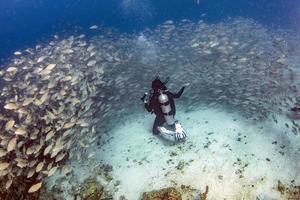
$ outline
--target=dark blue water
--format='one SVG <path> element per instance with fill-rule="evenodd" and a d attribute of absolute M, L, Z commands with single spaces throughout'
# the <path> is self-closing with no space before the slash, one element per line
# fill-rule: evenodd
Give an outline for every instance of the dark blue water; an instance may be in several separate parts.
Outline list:
<path fill-rule="evenodd" d="M 147 27 L 153 27 L 166 20 L 179 20 L 185 18 L 196 20 L 202 19 L 208 23 L 212 23 L 224 20 L 230 17 L 235 17 L 239 16 L 253 19 L 269 27 L 276 28 L 292 29 L 297 31 L 300 30 L 300 0 L 201 0 L 199 5 L 193 0 L 91 0 L 0 0 L 0 63 L 10 56 L 15 51 L 19 49 L 31 46 L 56 34 L 72 33 L 76 30 L 83 33 L 88 31 L 89 26 L 96 24 L 101 24 L 105 26 L 118 28 L 117 29 L 122 32 L 140 31 Z"/>

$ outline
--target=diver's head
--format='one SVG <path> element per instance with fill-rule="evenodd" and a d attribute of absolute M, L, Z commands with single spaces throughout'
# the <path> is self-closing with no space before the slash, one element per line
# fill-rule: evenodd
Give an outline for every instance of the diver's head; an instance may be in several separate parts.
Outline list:
<path fill-rule="evenodd" d="M 160 90 L 167 90 L 167 88 L 164 83 L 160 80 L 159 76 L 157 76 L 152 82 L 152 89 L 157 92 Z"/>

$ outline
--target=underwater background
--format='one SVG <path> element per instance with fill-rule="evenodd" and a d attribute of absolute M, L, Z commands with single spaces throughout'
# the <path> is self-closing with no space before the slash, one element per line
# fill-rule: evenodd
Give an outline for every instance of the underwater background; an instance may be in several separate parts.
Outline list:
<path fill-rule="evenodd" d="M 113 27 L 122 32 L 129 32 L 140 31 L 148 27 L 153 27 L 167 20 L 179 20 L 184 19 L 197 20 L 202 19 L 209 23 L 221 21 L 228 18 L 241 17 L 250 18 L 255 20 L 264 25 L 275 28 L 285 28 L 299 31 L 299 1 L 295 0 L 283 1 L 285 0 L 276 0 L 272 1 L 264 0 L 257 0 L 253 1 L 245 0 L 200 0 L 198 5 L 196 1 L 190 0 L 186 1 L 182 0 L 176 0 L 171 2 L 166 0 L 143 0 L 139 1 L 135 0 L 115 0 L 107 1 L 103 0 L 79 1 L 66 0 L 62 1 L 58 0 L 48 1 L 39 0 L 33 1 L 23 1 L 19 0 L 7 1 L 4 0 L 0 2 L 0 23 L 1 27 L 0 38 L 1 49 L 0 50 L 0 57 L 2 61 L 17 49 L 35 44 L 39 41 L 49 38 L 54 34 L 62 34 L 79 30 L 85 33 L 89 27 L 94 24 L 100 24 L 109 27 Z"/>
<path fill-rule="evenodd" d="M 135 200 L 182 200 L 300 199 L 300 53 L 300 1 L 296 0 L 173 0 L 50 0 L 17 0 L 9 1 L 1 0 L 0 8 L 0 200 L 23 199 L 75 199 L 94 200 L 98 199 Z M 151 83 L 158 73 L 162 80 L 170 79 L 166 85 L 169 90 L 175 93 L 186 84 L 182 97 L 175 99 L 177 111 L 175 118 L 187 132 L 186 139 L 179 142 L 169 141 L 159 135 L 152 135 L 152 127 L 155 116 L 147 112 L 140 97 L 151 89 Z"/>

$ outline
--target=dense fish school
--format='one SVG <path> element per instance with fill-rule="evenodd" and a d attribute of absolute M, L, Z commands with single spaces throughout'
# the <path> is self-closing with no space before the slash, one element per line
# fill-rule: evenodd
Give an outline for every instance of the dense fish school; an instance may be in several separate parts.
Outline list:
<path fill-rule="evenodd" d="M 283 31 L 271 32 L 264 27 L 251 20 L 237 19 L 209 25 L 201 21 L 195 23 L 184 19 L 177 23 L 167 21 L 152 30 L 148 29 L 138 34 L 122 34 L 115 30 L 93 26 L 90 31 L 95 31 L 96 36 L 90 37 L 79 35 L 62 38 L 55 36 L 53 40 L 35 47 L 17 51 L 14 56 L 0 71 L 0 177 L 1 187 L 10 188 L 17 176 L 24 176 L 35 181 L 28 188 L 29 194 L 38 191 L 42 186 L 45 178 L 52 176 L 58 169 L 68 173 L 68 159 L 81 159 L 86 154 L 85 148 L 95 144 L 101 139 L 101 135 L 119 119 L 126 116 L 141 105 L 140 98 L 143 93 L 149 90 L 151 80 L 159 73 L 162 77 L 170 77 L 169 87 L 174 90 L 186 81 L 191 83 L 188 94 L 183 96 L 180 107 L 188 112 L 200 106 L 217 107 L 236 111 L 253 120 L 273 120 L 276 124 L 278 115 L 285 115 L 296 103 L 300 104 L 299 77 L 296 68 L 299 61 L 299 37 L 289 32 Z M 295 117 L 286 122 L 287 134 L 299 134 L 300 127 Z"/>

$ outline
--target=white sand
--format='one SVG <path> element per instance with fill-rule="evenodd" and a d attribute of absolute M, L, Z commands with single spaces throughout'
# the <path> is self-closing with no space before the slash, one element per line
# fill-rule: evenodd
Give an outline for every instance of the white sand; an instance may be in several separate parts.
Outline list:
<path fill-rule="evenodd" d="M 179 110 L 176 117 L 188 132 L 188 137 L 185 143 L 173 145 L 157 137 L 152 135 L 151 131 L 154 115 L 144 114 L 132 116 L 122 125 L 113 130 L 108 135 L 113 137 L 100 149 L 95 150 L 94 162 L 108 163 L 113 166 L 112 174 L 115 181 L 120 179 L 120 184 L 114 196 L 117 200 L 121 194 L 130 200 L 135 200 L 141 197 L 142 192 L 171 186 L 190 185 L 194 188 L 204 190 L 205 186 L 209 186 L 208 199 L 257 199 L 280 199 L 280 194 L 276 189 L 278 179 L 289 185 L 291 180 L 295 180 L 295 184 L 300 184 L 300 176 L 299 172 L 300 162 L 300 136 L 295 136 L 290 132 L 285 133 L 284 123 L 280 123 L 285 118 L 279 119 L 279 126 L 273 123 L 260 122 L 255 124 L 235 114 L 212 109 L 207 109 L 186 113 Z M 76 175 L 86 173 L 80 178 L 88 176 L 94 166 L 90 164 L 82 168 L 73 169 Z M 176 168 L 179 162 L 187 163 L 181 171 Z M 280 155 L 279 151 L 283 151 L 284 155 Z M 271 143 L 277 140 L 277 144 Z M 286 146 L 281 148 L 282 144 Z"/>
<path fill-rule="evenodd" d="M 154 116 L 148 115 L 133 116 L 123 125 L 112 131 L 113 139 L 102 148 L 106 150 L 97 152 L 96 156 L 114 167 L 113 174 L 114 178 L 121 181 L 119 191 L 115 194 L 116 200 L 122 193 L 129 199 L 138 199 L 142 192 L 169 186 L 175 183 L 189 185 L 202 190 L 209 185 L 209 199 L 253 199 L 257 196 L 279 198 L 279 193 L 275 190 L 278 180 L 289 184 L 292 179 L 300 184 L 300 176 L 296 169 L 300 169 L 299 150 L 299 137 L 295 137 L 291 132 L 283 133 L 286 128 L 273 123 L 255 124 L 242 118 L 236 114 L 232 114 L 210 109 L 187 113 L 178 112 L 177 117 L 188 132 L 187 141 L 183 144 L 172 145 L 151 134 L 152 123 Z M 181 160 L 190 164 L 177 171 L 176 167 Z M 285 145 L 283 157 L 279 152 L 281 145 Z M 236 171 L 246 165 L 242 174 Z M 207 148 L 203 147 L 209 142 L 211 143 Z M 277 140 L 277 145 L 271 143 Z M 177 155 L 171 156 L 172 151 Z M 241 141 L 236 140 L 240 137 Z"/>

